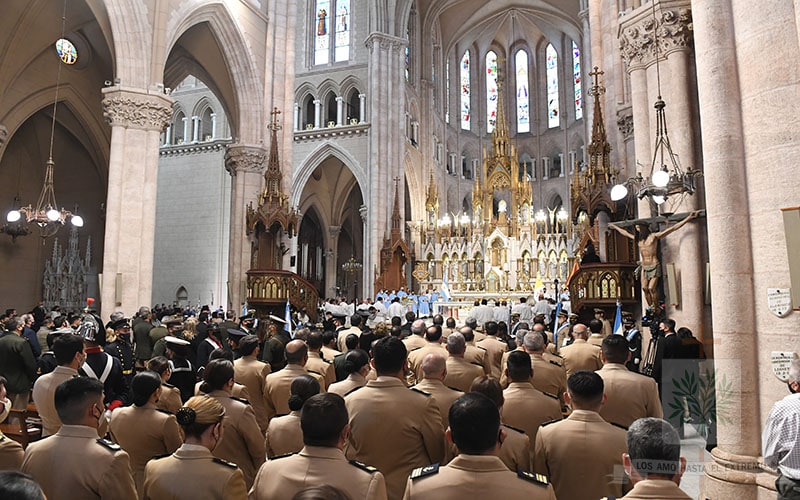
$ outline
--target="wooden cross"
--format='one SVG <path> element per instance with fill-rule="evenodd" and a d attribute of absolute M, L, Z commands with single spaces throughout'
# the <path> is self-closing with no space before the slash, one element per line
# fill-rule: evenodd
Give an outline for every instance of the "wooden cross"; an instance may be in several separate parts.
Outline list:
<path fill-rule="evenodd" d="M 278 115 L 282 113 L 277 107 L 274 107 L 272 112 L 270 113 L 272 117 L 272 121 L 269 127 L 272 130 L 278 130 L 282 127 L 278 124 Z"/>
<path fill-rule="evenodd" d="M 594 83 L 590 90 L 590 94 L 594 96 L 598 96 L 605 92 L 605 88 L 599 83 L 599 77 L 604 75 L 604 71 L 599 70 L 598 66 L 594 66 L 593 71 L 589 72 L 589 76 L 594 78 Z"/>

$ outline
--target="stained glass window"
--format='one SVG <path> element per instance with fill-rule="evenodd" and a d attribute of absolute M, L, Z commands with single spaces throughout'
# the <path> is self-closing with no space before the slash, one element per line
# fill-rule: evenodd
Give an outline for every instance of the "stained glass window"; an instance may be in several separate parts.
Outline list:
<path fill-rule="evenodd" d="M 582 81 L 580 57 L 580 51 L 576 43 L 573 40 L 572 44 L 573 62 L 573 74 L 575 105 L 575 119 L 581 119 L 583 115 L 582 106 Z"/>
<path fill-rule="evenodd" d="M 56 50 L 59 57 L 65 64 L 71 65 L 76 63 L 78 55 L 77 50 L 73 44 L 68 40 L 63 38 L 58 40 L 55 45 Z"/>
<path fill-rule="evenodd" d="M 548 44 L 546 51 L 546 72 L 548 123 L 548 128 L 557 127 L 559 124 L 559 93 L 558 70 L 558 56 L 552 44 Z"/>
<path fill-rule="evenodd" d="M 471 116 L 470 99 L 471 94 L 470 87 L 470 56 L 469 51 L 465 51 L 464 55 L 461 60 L 461 128 L 465 130 L 470 130 L 470 120 Z"/>
<path fill-rule="evenodd" d="M 335 37 L 335 61 L 345 61 L 349 60 L 350 50 L 350 0 L 337 0 L 336 5 L 336 17 L 335 24 L 336 28 Z"/>
<path fill-rule="evenodd" d="M 445 102 L 444 100 L 445 107 L 445 122 L 449 124 L 450 122 L 450 65 L 450 59 L 447 57 L 445 67 Z"/>
<path fill-rule="evenodd" d="M 410 53 L 411 37 L 410 29 L 408 27 L 406 31 L 407 44 L 405 48 L 405 77 L 406 81 L 410 81 L 410 68 L 411 60 L 410 62 L 411 57 Z"/>
<path fill-rule="evenodd" d="M 489 51 L 486 56 L 486 78 L 487 100 L 487 132 L 490 133 L 494 130 L 497 118 L 497 101 L 498 97 L 497 78 L 497 54 L 493 51 Z"/>
<path fill-rule="evenodd" d="M 523 50 L 518 50 L 515 56 L 516 84 L 517 123 L 517 133 L 524 133 L 530 132 L 530 120 L 529 97 L 528 83 L 529 79 L 528 74 L 528 54 Z"/>
<path fill-rule="evenodd" d="M 314 65 L 329 64 L 332 54 L 334 62 L 346 61 L 350 59 L 351 0 L 316 0 L 316 7 L 313 20 L 314 28 Z"/>

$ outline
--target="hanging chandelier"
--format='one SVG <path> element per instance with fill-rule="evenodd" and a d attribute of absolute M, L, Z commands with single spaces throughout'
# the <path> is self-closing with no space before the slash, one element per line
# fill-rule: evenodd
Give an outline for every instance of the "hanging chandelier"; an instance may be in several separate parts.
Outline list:
<path fill-rule="evenodd" d="M 671 196 L 687 194 L 692 195 L 696 190 L 695 179 L 703 175 L 700 170 L 695 170 L 690 167 L 683 171 L 678 157 L 673 151 L 669 139 L 665 111 L 666 104 L 661 95 L 660 64 L 660 52 L 655 2 L 652 2 L 653 23 L 655 27 L 653 31 L 658 94 L 654 107 L 656 111 L 656 131 L 653 156 L 648 177 L 644 178 L 640 171 L 635 176 L 613 186 L 610 192 L 610 196 L 613 201 L 619 201 L 629 196 L 629 190 L 634 190 L 639 199 L 649 198 L 655 205 L 660 206 Z"/>
<path fill-rule="evenodd" d="M 19 236 L 30 234 L 30 225 L 38 227 L 41 237 L 46 238 L 55 234 L 69 220 L 74 227 L 82 227 L 84 222 L 81 216 L 59 207 L 55 195 L 53 178 L 54 174 L 53 147 L 61 76 L 62 64 L 71 64 L 75 60 L 61 56 L 59 58 L 51 125 L 48 160 L 45 164 L 45 172 L 44 183 L 37 202 L 35 206 L 30 205 L 18 207 L 18 199 L 15 199 L 15 207 L 7 213 L 6 218 L 7 224 L 0 228 L 0 232 L 10 235 L 14 241 Z M 63 43 L 64 38 L 66 15 L 66 0 L 62 17 L 62 26 L 61 37 L 57 43 Z"/>

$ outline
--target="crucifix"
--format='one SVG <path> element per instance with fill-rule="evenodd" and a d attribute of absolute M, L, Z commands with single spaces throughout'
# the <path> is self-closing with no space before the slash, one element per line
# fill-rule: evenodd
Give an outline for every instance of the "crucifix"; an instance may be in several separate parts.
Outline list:
<path fill-rule="evenodd" d="M 270 130 L 274 130 L 276 131 L 281 129 L 281 127 L 278 122 L 278 117 L 282 112 L 276 107 L 274 107 L 272 112 L 270 113 L 272 117 L 271 123 L 267 126 Z"/>

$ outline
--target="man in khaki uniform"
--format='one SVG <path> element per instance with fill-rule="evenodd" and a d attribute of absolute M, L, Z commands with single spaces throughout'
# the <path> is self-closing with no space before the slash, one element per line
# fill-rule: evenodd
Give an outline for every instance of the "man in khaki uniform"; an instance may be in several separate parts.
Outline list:
<path fill-rule="evenodd" d="M 459 333 L 453 333 L 448 337 L 446 348 L 448 352 L 448 356 L 446 360 L 446 368 L 447 372 L 444 381 L 445 385 L 464 392 L 468 392 L 473 382 L 477 378 L 481 377 L 484 373 L 483 367 L 477 364 L 468 362 L 465 358 L 466 343 L 463 335 Z"/>
<path fill-rule="evenodd" d="M 532 451 L 531 440 L 523 430 L 502 423 L 501 428 L 506 432 L 506 437 L 501 446 L 499 457 L 512 473 L 520 470 L 529 471 L 532 467 Z M 484 395 L 494 402 L 501 414 L 505 402 L 502 388 L 497 380 L 483 375 L 473 383 L 470 392 L 476 392 Z"/>
<path fill-rule="evenodd" d="M 298 453 L 268 461 L 259 470 L 249 498 L 255 500 L 288 499 L 309 486 L 330 485 L 346 493 L 350 499 L 385 500 L 387 496 L 384 477 L 376 468 L 354 461 L 348 462 L 342 450 L 349 433 L 348 416 L 344 400 L 334 393 L 314 395 L 304 403 L 301 418 L 304 448 Z"/>
<path fill-rule="evenodd" d="M 376 466 L 386 477 L 388 499 L 399 500 L 402 496 L 406 480 L 413 469 L 441 461 L 444 456 L 444 433 L 436 404 L 431 396 L 406 387 L 403 381 L 407 369 L 406 350 L 402 342 L 394 337 L 385 337 L 378 340 L 373 347 L 373 364 L 379 378 L 369 381 L 365 386 L 350 393 L 345 399 L 350 418 L 350 434 L 344 450 L 349 458 Z"/>
<path fill-rule="evenodd" d="M 496 322 L 492 321 L 487 321 L 484 325 L 486 334 L 486 338 L 476 343 L 476 345 L 485 349 L 489 360 L 490 371 L 489 375 L 499 379 L 502 371 L 501 366 L 502 356 L 504 352 L 508 350 L 507 344 L 496 337 L 498 330 L 498 326 Z"/>
<path fill-rule="evenodd" d="M 266 378 L 271 372 L 270 365 L 258 360 L 260 349 L 257 335 L 246 335 L 239 343 L 239 352 L 241 357 L 234 361 L 234 379 L 245 387 L 249 396 L 248 400 L 255 414 L 257 422 L 262 433 L 266 431 L 269 420 L 266 399 Z"/>
<path fill-rule="evenodd" d="M 309 334 L 307 341 L 308 351 L 308 359 L 305 365 L 306 369 L 312 372 L 317 373 L 322 375 L 324 380 L 324 385 L 323 390 L 326 390 L 331 384 L 336 382 L 336 375 L 332 361 L 324 360 L 321 355 L 321 350 L 323 346 L 323 341 L 322 334 L 318 332 L 313 332 Z"/>
<path fill-rule="evenodd" d="M 533 443 L 541 425 L 552 421 L 561 419 L 561 406 L 556 396 L 543 393 L 535 389 L 531 383 L 534 373 L 529 355 L 522 352 L 514 351 L 509 356 L 506 367 L 506 371 L 510 384 L 503 392 L 505 403 L 502 410 L 503 421 L 509 425 L 523 430 Z"/>
<path fill-rule="evenodd" d="M 450 315 L 445 321 L 445 326 L 442 332 L 444 338 L 446 339 L 451 334 L 456 332 L 456 320 Z"/>
<path fill-rule="evenodd" d="M 539 333 L 545 340 L 543 351 L 543 356 L 545 360 L 554 362 L 562 366 L 564 362 L 562 357 L 558 354 L 557 355 L 552 332 L 546 331 L 545 325 L 536 322 L 531 330 L 533 332 Z"/>
<path fill-rule="evenodd" d="M 486 375 L 491 375 L 491 366 L 489 357 L 485 348 L 481 347 L 475 345 L 475 334 L 473 328 L 468 326 L 464 326 L 459 331 L 464 337 L 466 344 L 466 348 L 464 354 L 464 358 L 467 362 L 478 365 L 482 367 Z"/>
<path fill-rule="evenodd" d="M 603 322 L 597 319 L 590 320 L 588 325 L 590 333 L 590 335 L 587 341 L 589 344 L 601 347 L 604 338 L 603 331 Z"/>
<path fill-rule="evenodd" d="M 77 335 L 69 334 L 61 334 L 53 343 L 53 350 L 58 366 L 51 372 L 38 378 L 34 384 L 32 396 L 38 412 L 42 421 L 42 436 L 45 437 L 56 433 L 61 426 L 61 422 L 55 407 L 54 396 L 57 386 L 63 381 L 78 376 L 78 370 L 85 360 L 83 339 Z"/>
<path fill-rule="evenodd" d="M 523 343 L 525 351 L 529 354 L 534 372 L 532 384 L 538 390 L 546 394 L 557 395 L 563 410 L 565 406 L 564 395 L 567 389 L 566 382 L 566 369 L 556 361 L 545 359 L 544 346 L 545 339 L 544 332 L 531 332 L 526 334 Z"/>
<path fill-rule="evenodd" d="M 417 381 L 422 380 L 423 376 L 422 369 L 422 365 L 424 358 L 429 354 L 434 353 L 446 356 L 446 350 L 444 346 L 441 342 L 442 338 L 442 333 L 441 328 L 437 325 L 433 325 L 428 327 L 425 334 L 426 344 L 423 346 L 409 351 L 408 358 L 409 368 L 414 375 Z"/>
<path fill-rule="evenodd" d="M 266 378 L 265 394 L 268 419 L 278 415 L 287 415 L 290 411 L 288 404 L 291 383 L 297 376 L 309 374 L 317 379 L 324 393 L 324 379 L 322 375 L 308 371 L 305 367 L 308 356 L 306 343 L 300 340 L 293 340 L 286 345 L 285 353 L 287 365 L 279 371 L 270 373 Z"/>
<path fill-rule="evenodd" d="M 605 310 L 598 308 L 594 308 L 594 315 L 597 320 L 601 322 L 602 326 L 601 333 L 604 339 L 613 333 L 613 328 L 611 322 L 605 318 Z"/>
<path fill-rule="evenodd" d="M 568 379 L 567 403 L 574 409 L 567 419 L 546 425 L 539 430 L 535 442 L 534 472 L 548 474 L 558 497 L 571 500 L 594 500 L 603 496 L 621 497 L 623 491 L 622 454 L 627 451 L 625 431 L 603 420 L 598 412 L 605 400 L 602 378 L 595 372 L 582 370 L 574 373 Z M 575 467 L 580 467 L 580 478 L 575 476 Z"/>
<path fill-rule="evenodd" d="M 425 346 L 427 343 L 424 336 L 426 332 L 426 325 L 424 320 L 419 319 L 412 322 L 410 329 L 411 335 L 403 340 L 403 342 L 408 352 L 410 352 L 415 349 Z"/>
<path fill-rule="evenodd" d="M 412 388 L 428 393 L 433 397 L 442 419 L 445 430 L 449 424 L 447 416 L 451 405 L 457 399 L 465 393 L 448 387 L 443 383 L 446 377 L 446 357 L 441 353 L 433 352 L 426 355 L 421 364 L 422 380 Z"/>
<path fill-rule="evenodd" d="M 345 339 L 350 333 L 360 337 L 362 332 L 361 327 L 363 317 L 359 314 L 353 314 L 350 319 L 352 327 L 343 329 L 338 332 L 337 341 L 338 350 L 345 354 L 348 350 L 345 343 Z"/>
<path fill-rule="evenodd" d="M 676 431 L 667 421 L 654 418 L 642 418 L 633 423 L 627 433 L 628 452 L 623 455 L 623 466 L 634 487 L 624 498 L 631 500 L 659 499 L 668 500 L 688 500 L 692 498 L 679 488 L 681 478 L 686 466 L 686 459 L 680 456 L 680 440 Z"/>
<path fill-rule="evenodd" d="M 508 470 L 498 456 L 506 433 L 501 429 L 499 413 L 495 403 L 481 393 L 469 393 L 456 400 L 450 411 L 450 427 L 446 432 L 448 440 L 456 445 L 460 454 L 446 466 L 432 465 L 415 469 L 407 481 L 404 499 L 461 498 L 501 498 L 507 500 L 555 500 L 554 492 L 546 477 L 522 471 L 516 473 Z"/>
<path fill-rule="evenodd" d="M 137 495 L 131 473 L 129 455 L 113 442 L 97 437 L 98 422 L 104 415 L 103 383 L 98 380 L 86 377 L 75 377 L 62 382 L 55 391 L 55 407 L 63 424 L 56 434 L 47 439 L 30 443 L 26 450 L 21 470 L 34 478 L 49 500 L 70 500 L 76 498 L 94 498 L 120 500 L 135 500 Z"/>
<path fill-rule="evenodd" d="M 0 471 L 7 470 L 19 470 L 22 464 L 24 455 L 24 450 L 20 444 L 12 439 L 6 436 L 0 431 Z"/>
<path fill-rule="evenodd" d="M 322 334 L 323 336 L 323 345 L 320 352 L 322 357 L 327 361 L 333 361 L 336 356 L 343 354 L 338 350 L 336 349 L 337 345 L 337 333 L 330 331 L 326 331 Z"/>
<path fill-rule="evenodd" d="M 631 358 L 627 339 L 620 335 L 612 335 L 603 340 L 602 351 L 602 357 L 605 364 L 597 373 L 602 377 L 604 384 L 604 392 L 607 399 L 599 413 L 608 422 L 627 428 L 637 419 L 646 417 L 663 418 L 663 413 L 656 382 L 653 378 L 631 372 L 626 368 L 625 363 Z"/>
<path fill-rule="evenodd" d="M 600 355 L 600 348 L 587 343 L 589 333 L 586 326 L 580 323 L 573 326 L 573 334 L 575 339 L 572 344 L 561 349 L 561 354 L 564 360 L 564 365 L 566 369 L 567 379 L 573 373 L 580 370 L 587 370 L 594 371 L 602 368 L 602 361 Z"/>

